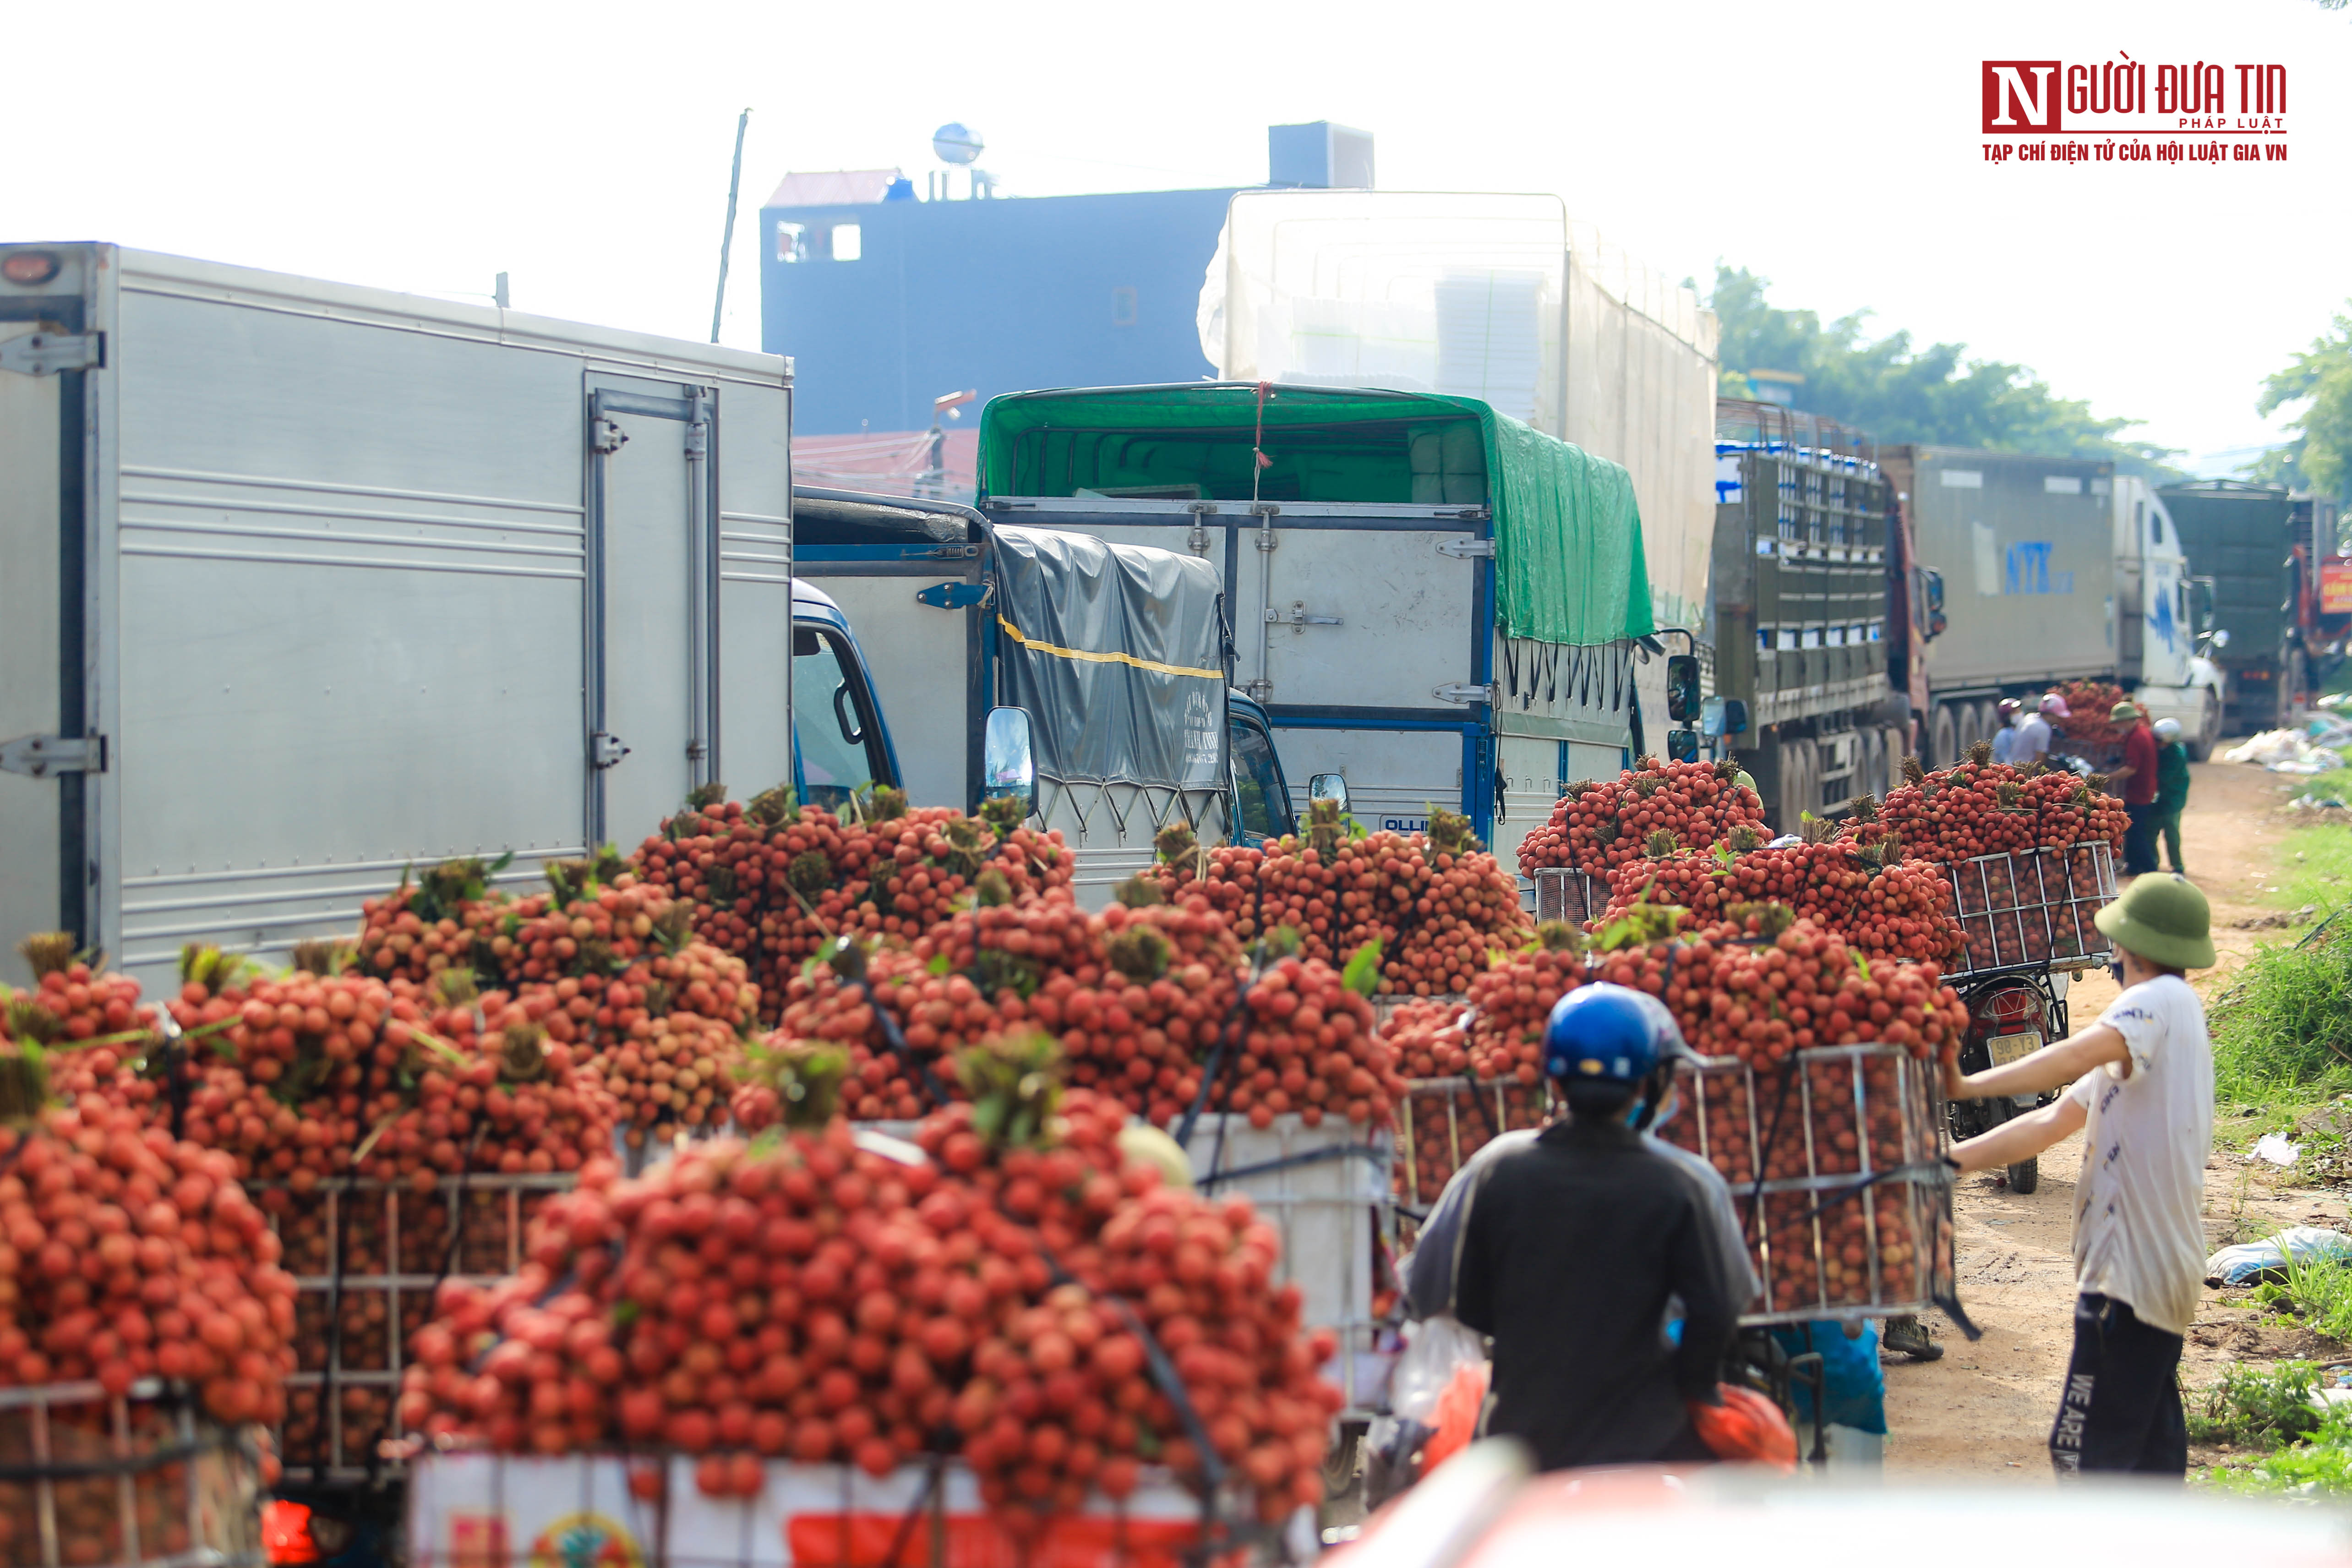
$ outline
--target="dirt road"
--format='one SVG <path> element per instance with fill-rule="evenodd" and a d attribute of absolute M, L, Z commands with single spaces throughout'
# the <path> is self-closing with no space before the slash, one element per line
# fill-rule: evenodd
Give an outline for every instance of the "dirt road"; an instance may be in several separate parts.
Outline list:
<path fill-rule="evenodd" d="M 1942 1362 L 1917 1364 L 1900 1355 L 1887 1358 L 1889 1470 L 2050 1484 L 2046 1442 L 2072 1339 L 2074 1177 L 2083 1158 L 2079 1134 L 2042 1156 L 2039 1189 L 2030 1196 L 2014 1194 L 1996 1176 L 1964 1177 L 1955 1207 L 1959 1301 L 1984 1336 L 1972 1343 L 1940 1318 L 1933 1325 L 1948 1348 Z M 2258 889 L 2273 878 L 2273 846 L 2299 821 L 2282 809 L 2296 785 L 2253 767 L 2216 763 L 2193 766 L 2190 804 L 2183 821 L 2183 855 L 2189 874 L 2211 900 L 2221 964 L 2200 987 L 2210 996 L 2260 941 L 2275 937 Z M 2344 1226 L 2347 1212 L 2341 1195 L 2279 1186 L 2240 1159 L 2221 1154 L 2207 1168 L 2207 1226 L 2214 1247 L 2302 1222 Z M 2192 1388 L 2212 1381 L 2223 1364 L 2311 1352 L 2310 1337 L 2255 1322 L 2252 1311 L 2222 1307 L 2210 1290 L 2184 1358 L 2184 1384 Z M 2095 1019 L 2116 994 L 2105 973 L 2095 973 L 2074 986 L 2068 1001 L 2075 1026 Z"/>

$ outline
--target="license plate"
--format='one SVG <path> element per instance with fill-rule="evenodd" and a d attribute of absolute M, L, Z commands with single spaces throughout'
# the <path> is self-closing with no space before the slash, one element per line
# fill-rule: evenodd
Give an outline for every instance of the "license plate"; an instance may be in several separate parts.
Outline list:
<path fill-rule="evenodd" d="M 2033 1031 L 1990 1037 L 1987 1042 L 1990 1057 L 1994 1066 L 2003 1066 L 2023 1058 L 2041 1048 L 2043 1043 L 2041 1036 Z"/>

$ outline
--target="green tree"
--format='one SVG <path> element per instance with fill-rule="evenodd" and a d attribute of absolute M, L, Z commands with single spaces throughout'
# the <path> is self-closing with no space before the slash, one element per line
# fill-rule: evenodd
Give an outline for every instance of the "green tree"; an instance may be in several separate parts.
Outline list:
<path fill-rule="evenodd" d="M 2265 379 L 2257 410 L 2267 416 L 2289 404 L 2307 400 L 2305 408 L 2284 426 L 2296 438 L 2258 459 L 2252 470 L 2259 479 L 2293 484 L 2352 501 L 2352 313 L 2340 313 L 2332 320 L 2333 331 L 2315 340 L 2310 348 Z"/>
<path fill-rule="evenodd" d="M 1808 411 L 1858 428 L 1882 443 L 1909 442 L 2113 459 L 2121 469 L 2165 479 L 2182 477 L 2162 461 L 2175 450 L 2123 438 L 2139 420 L 2093 416 L 2086 402 L 2063 398 L 2022 365 L 1966 357 L 1964 343 L 1937 343 L 1915 349 L 1909 333 L 1899 331 L 1872 341 L 1865 335 L 1870 311 L 1857 311 L 1824 323 L 1815 311 L 1778 309 L 1767 300 L 1769 281 L 1746 269 L 1718 266 L 1709 303 L 1721 322 L 1720 358 L 1725 395 L 1748 396 L 1747 372 L 1773 369 L 1804 377 L 1799 403 Z"/>

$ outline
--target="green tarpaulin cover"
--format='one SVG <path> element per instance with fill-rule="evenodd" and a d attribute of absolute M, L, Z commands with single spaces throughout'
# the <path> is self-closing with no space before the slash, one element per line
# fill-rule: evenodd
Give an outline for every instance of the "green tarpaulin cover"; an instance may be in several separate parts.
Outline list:
<path fill-rule="evenodd" d="M 1448 458 L 1443 472 L 1419 458 L 1416 437 L 1475 422 L 1496 542 L 1497 617 L 1505 636 L 1572 646 L 1599 645 L 1654 631 L 1637 503 L 1626 468 L 1544 435 L 1471 397 L 1276 385 L 1262 404 L 1253 384 L 1206 384 L 1013 394 L 992 398 L 980 416 L 980 491 L 983 497 L 1070 497 L 1083 491 L 1246 502 L 1253 494 L 1252 445 L 1262 415 L 1268 467 L 1255 475 L 1258 498 L 1281 502 L 1409 502 L 1418 500 L 1463 500 L 1459 466 Z"/>

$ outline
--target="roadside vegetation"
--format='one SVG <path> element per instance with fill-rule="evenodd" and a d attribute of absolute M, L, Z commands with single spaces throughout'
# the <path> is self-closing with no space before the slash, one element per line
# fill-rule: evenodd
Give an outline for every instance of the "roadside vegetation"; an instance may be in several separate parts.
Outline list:
<path fill-rule="evenodd" d="M 2207 1484 L 2231 1490 L 2274 1495 L 2352 1494 L 2352 1406 L 2334 1404 L 2322 1410 L 2316 1394 L 2327 1384 L 2327 1370 L 2307 1361 L 2290 1361 L 2268 1369 L 2230 1369 L 2218 1383 L 2189 1394 L 2188 1425 L 2191 1443 L 2224 1449 L 2224 1461 L 2203 1470 L 2200 1479 Z"/>
<path fill-rule="evenodd" d="M 2352 822 L 2320 821 L 2285 836 L 2275 849 L 2277 870 L 2264 884 L 2263 898 L 2288 918 L 2280 942 L 2263 945 L 2208 999 L 2214 1050 L 2217 1137 L 2235 1146 L 2268 1131 L 2286 1131 L 2303 1142 L 2305 1176 L 2319 1176 L 2314 1156 L 2333 1155 L 2338 1182 L 2344 1179 L 2343 1135 L 2352 1130 L 2352 1100 L 2336 1111 L 2329 1106 L 2352 1091 Z M 2311 779 L 2311 792 L 2352 801 L 2352 769 Z"/>

